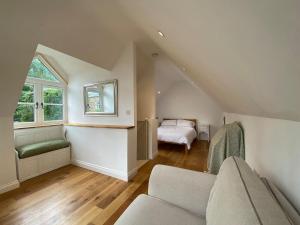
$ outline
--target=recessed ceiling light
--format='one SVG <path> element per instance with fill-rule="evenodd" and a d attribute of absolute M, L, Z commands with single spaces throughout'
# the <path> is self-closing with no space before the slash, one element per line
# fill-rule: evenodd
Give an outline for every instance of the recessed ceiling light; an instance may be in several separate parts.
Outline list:
<path fill-rule="evenodd" d="M 157 93 L 158 95 L 162 93 L 160 92 L 159 90 Z"/>
<path fill-rule="evenodd" d="M 160 31 L 158 31 L 158 33 L 161 37 L 165 38 L 165 35 Z"/>

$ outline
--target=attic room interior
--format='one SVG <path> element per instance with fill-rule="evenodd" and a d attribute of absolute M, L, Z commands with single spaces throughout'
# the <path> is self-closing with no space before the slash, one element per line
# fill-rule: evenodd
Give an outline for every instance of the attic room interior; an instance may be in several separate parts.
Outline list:
<path fill-rule="evenodd" d="M 300 66 L 300 2 L 296 0 L 246 0 L 238 1 L 122 0 L 60 1 L 32 0 L 28 1 L 2 0 L 0 4 L 0 67 L 2 71 L 0 80 L 0 225 L 201 225 L 300 225 L 300 106 L 299 102 Z"/>

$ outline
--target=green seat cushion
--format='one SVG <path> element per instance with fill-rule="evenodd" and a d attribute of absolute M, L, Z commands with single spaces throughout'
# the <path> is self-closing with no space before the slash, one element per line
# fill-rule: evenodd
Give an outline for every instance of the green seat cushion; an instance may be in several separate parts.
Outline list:
<path fill-rule="evenodd" d="M 69 142 L 64 140 L 65 139 L 57 139 L 55 140 L 51 140 L 37 143 L 33 144 L 24 145 L 16 148 L 17 152 L 18 150 L 18 155 L 20 159 L 21 159 L 49 152 L 64 148 L 71 146 Z"/>

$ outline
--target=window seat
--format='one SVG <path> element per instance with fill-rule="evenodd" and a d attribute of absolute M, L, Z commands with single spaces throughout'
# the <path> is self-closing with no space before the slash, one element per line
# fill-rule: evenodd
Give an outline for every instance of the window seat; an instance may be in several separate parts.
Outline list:
<path fill-rule="evenodd" d="M 70 146 L 70 143 L 67 141 L 63 139 L 54 139 L 56 140 L 52 140 L 40 142 L 39 143 L 23 145 L 16 148 L 18 155 L 19 158 L 22 159 L 38 155 L 49 152 L 61 149 L 66 148 Z"/>
<path fill-rule="evenodd" d="M 66 135 L 63 126 L 48 126 L 50 127 L 45 127 L 26 129 L 19 129 L 14 131 L 15 147 L 16 162 L 17 168 L 17 173 L 19 181 L 22 182 L 26 180 L 48 172 L 70 164 L 71 162 L 71 144 L 66 139 Z"/>

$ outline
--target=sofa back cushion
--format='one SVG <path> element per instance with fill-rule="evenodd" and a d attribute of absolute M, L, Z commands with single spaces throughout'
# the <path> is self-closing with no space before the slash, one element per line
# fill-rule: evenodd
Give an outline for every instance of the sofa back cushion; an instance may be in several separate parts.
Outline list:
<path fill-rule="evenodd" d="M 206 214 L 207 225 L 285 225 L 289 225 L 291 224 L 277 203 L 273 199 L 265 186 L 259 178 L 242 159 L 235 157 L 230 157 L 224 161 L 221 167 L 215 183 L 211 191 Z"/>

